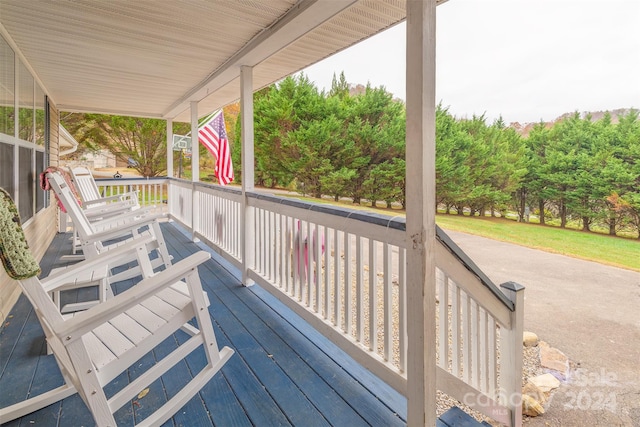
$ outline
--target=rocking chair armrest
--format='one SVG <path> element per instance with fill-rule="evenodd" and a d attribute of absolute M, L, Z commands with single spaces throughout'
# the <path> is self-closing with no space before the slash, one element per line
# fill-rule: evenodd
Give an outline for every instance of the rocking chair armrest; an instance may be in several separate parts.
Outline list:
<path fill-rule="evenodd" d="M 144 220 L 151 217 L 159 219 L 167 216 L 163 213 L 153 214 L 150 209 L 139 209 L 137 210 L 133 210 L 114 217 L 107 218 L 103 220 L 94 222 L 93 221 L 92 226 L 97 230 L 104 226 L 109 227 L 111 224 L 123 221 L 131 221 L 132 224 L 139 221 Z"/>
<path fill-rule="evenodd" d="M 132 235 L 134 231 L 142 227 L 153 224 L 155 222 L 162 216 L 152 216 L 154 217 L 143 218 L 142 220 L 133 222 L 125 223 L 119 226 L 116 226 L 93 234 L 85 238 L 81 238 L 83 244 L 86 243 L 94 243 L 122 237 L 128 235 Z"/>
<path fill-rule="evenodd" d="M 102 198 L 84 203 L 83 209 L 85 213 L 90 212 L 97 210 L 105 210 L 113 209 L 116 207 L 121 207 L 138 208 L 141 206 L 130 199 L 125 200 L 117 199 L 111 202 L 104 202 Z"/>
<path fill-rule="evenodd" d="M 55 333 L 59 336 L 65 345 L 73 342 L 100 325 L 105 323 L 116 316 L 128 310 L 141 302 L 189 275 L 197 272 L 198 266 L 210 259 L 210 254 L 204 251 L 199 251 L 151 277 L 142 280 L 137 284 L 124 292 L 114 297 L 54 326 Z M 146 249 L 141 249 L 146 254 Z"/>
<path fill-rule="evenodd" d="M 96 270 L 100 268 L 105 267 L 113 260 L 117 260 L 130 254 L 131 260 L 135 259 L 139 248 L 144 248 L 146 251 L 146 245 L 154 241 L 153 236 L 145 236 L 134 240 L 94 258 L 84 260 L 55 273 L 51 274 L 45 278 L 41 279 L 41 283 L 47 292 L 51 292 L 67 285 L 82 273 L 88 270 Z M 95 280 L 100 279 L 97 276 Z"/>
<path fill-rule="evenodd" d="M 140 194 L 140 190 L 132 190 L 125 193 L 115 194 L 113 196 L 109 196 L 101 198 L 100 200 L 107 201 L 114 200 L 117 202 L 127 203 L 131 203 L 134 205 L 139 205 L 138 197 Z"/>
<path fill-rule="evenodd" d="M 84 212 L 86 217 L 90 220 L 93 218 L 102 218 L 120 214 L 132 211 L 135 206 L 130 204 L 117 202 L 109 205 L 103 205 L 85 209 Z M 143 212 L 145 211 L 136 210 L 136 212 Z"/>
<path fill-rule="evenodd" d="M 130 203 L 131 198 L 128 193 L 125 194 L 121 194 L 104 197 L 83 202 L 85 205 L 89 207 L 96 204 L 109 203 L 108 204 L 121 202 L 126 203 Z"/>
<path fill-rule="evenodd" d="M 130 191 L 114 195 L 108 197 L 118 197 L 122 200 L 129 199 L 137 199 L 139 195 L 140 190 L 132 190 Z"/>

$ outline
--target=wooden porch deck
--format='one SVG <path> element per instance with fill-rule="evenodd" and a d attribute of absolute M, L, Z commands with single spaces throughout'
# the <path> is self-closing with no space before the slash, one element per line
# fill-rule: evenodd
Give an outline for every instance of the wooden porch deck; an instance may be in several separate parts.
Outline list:
<path fill-rule="evenodd" d="M 249 288 L 241 285 L 234 270 L 210 259 L 200 271 L 202 282 L 211 302 L 210 311 L 220 346 L 228 345 L 237 352 L 206 387 L 168 422 L 165 426 L 263 426 L 286 425 L 311 426 L 357 426 L 362 425 L 385 426 L 406 425 L 406 399 L 371 374 L 257 285 Z M 52 356 L 47 356 L 44 335 L 28 301 L 22 296 L 0 329 L 0 408 L 61 385 L 62 377 Z M 135 417 L 144 417 L 148 409 L 161 405 L 177 386 L 190 379 L 190 368 L 202 363 L 197 352 L 154 384 L 148 394 L 125 406 L 118 413 L 118 425 L 133 425 Z M 78 396 L 74 396 L 2 426 L 83 426 L 94 425 L 90 413 Z M 206 246 L 193 244 L 177 226 L 163 223 L 163 232 L 171 253 L 177 261 Z M 62 257 L 71 253 L 70 234 L 58 234 L 41 263 L 44 275 L 68 262 Z M 115 379 L 113 386 L 122 381 L 131 381 L 137 374 L 136 369 L 130 369 L 127 375 Z M 153 351 L 138 363 L 140 367 L 154 362 Z M 166 342 L 154 352 L 169 351 L 176 342 Z M 84 298 L 81 291 L 66 295 L 71 300 Z M 123 283 L 115 287 L 120 288 L 131 285 Z"/>

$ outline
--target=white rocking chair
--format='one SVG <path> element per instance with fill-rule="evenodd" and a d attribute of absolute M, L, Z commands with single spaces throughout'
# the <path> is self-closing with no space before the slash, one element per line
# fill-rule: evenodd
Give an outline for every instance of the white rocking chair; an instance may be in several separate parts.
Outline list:
<path fill-rule="evenodd" d="M 137 425 L 142 426 L 160 426 L 189 401 L 221 368 L 234 352 L 228 347 L 219 350 L 196 267 L 209 259 L 209 254 L 201 251 L 150 277 L 144 279 L 128 290 L 87 310 L 70 317 L 63 317 L 49 296 L 49 292 L 62 285 L 81 271 L 106 267 L 112 258 L 130 257 L 149 268 L 144 239 L 134 242 L 135 246 L 126 245 L 99 257 L 82 261 L 50 279 L 39 280 L 40 267 L 28 248 L 15 205 L 7 193 L 0 188 L 0 258 L 9 276 L 17 280 L 34 308 L 66 383 L 61 387 L 10 406 L 0 409 L 0 423 L 5 423 L 45 407 L 77 392 L 88 407 L 97 425 L 116 427 L 114 413 L 189 354 L 202 346 L 208 363 L 181 391 Z M 192 337 L 110 398 L 106 397 L 102 388 L 179 329 L 186 331 Z M 195 318 L 197 328 L 187 323 Z"/>
<path fill-rule="evenodd" d="M 91 172 L 87 167 L 76 167 L 70 169 L 72 179 L 84 203 L 85 207 L 89 209 L 100 206 L 104 207 L 121 206 L 136 209 L 140 207 L 137 191 L 133 191 L 111 196 L 104 197 L 100 194 L 99 189 Z"/>
<path fill-rule="evenodd" d="M 142 210 L 132 211 L 98 221 L 90 221 L 76 199 L 60 172 L 51 172 L 46 175 L 50 186 L 73 221 L 83 253 L 86 258 L 92 258 L 105 253 L 122 244 L 130 239 L 149 234 L 154 237 L 153 243 L 148 246 L 149 251 L 157 250 L 159 257 L 153 261 L 154 269 L 163 266 L 167 269 L 171 264 L 171 258 L 166 247 L 165 241 L 160 228 L 159 220 L 166 217 L 162 214 L 155 214 Z M 135 277 L 140 274 L 140 270 L 134 268 L 118 274 L 117 281 Z M 111 268 L 124 264 L 128 261 L 124 259 L 122 263 L 115 263 Z"/>
<path fill-rule="evenodd" d="M 65 180 L 69 186 L 73 186 L 73 190 L 82 200 L 81 206 L 88 220 L 92 222 L 114 217 L 130 211 L 141 209 L 138 199 L 138 192 L 134 191 L 107 197 L 102 197 L 91 172 L 85 167 L 69 168 L 69 172 L 63 169 L 53 168 L 53 170 L 57 170 L 69 175 Z M 78 233 L 72 222 L 73 234 L 73 244 L 72 251 L 74 255 L 79 247 Z"/>

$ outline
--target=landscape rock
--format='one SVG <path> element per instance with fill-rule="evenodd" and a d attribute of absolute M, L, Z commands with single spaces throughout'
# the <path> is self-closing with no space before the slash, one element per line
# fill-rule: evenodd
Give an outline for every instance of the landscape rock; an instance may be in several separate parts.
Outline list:
<path fill-rule="evenodd" d="M 528 395 L 524 394 L 522 397 L 522 404 L 523 414 L 531 417 L 535 417 L 539 415 L 544 414 L 545 411 L 542 405 L 536 400 L 532 397 Z"/>
<path fill-rule="evenodd" d="M 548 343 L 541 340 L 539 344 L 540 350 L 540 358 L 542 367 L 556 371 L 562 375 L 563 379 L 566 378 L 569 368 L 569 361 L 566 355 L 556 348 L 550 347 Z"/>
<path fill-rule="evenodd" d="M 560 385 L 560 381 L 556 377 L 549 373 L 547 373 L 529 379 L 529 383 L 530 382 L 539 388 L 545 393 L 547 393 L 554 389 L 558 388 Z"/>
<path fill-rule="evenodd" d="M 522 386 L 522 394 L 534 398 L 539 404 L 544 405 L 547 401 L 547 396 L 543 390 L 539 387 L 531 382 L 527 382 L 523 388 Z"/>
<path fill-rule="evenodd" d="M 534 333 L 525 331 L 523 334 L 523 345 L 526 347 L 530 347 L 537 346 L 538 344 L 538 336 Z"/>

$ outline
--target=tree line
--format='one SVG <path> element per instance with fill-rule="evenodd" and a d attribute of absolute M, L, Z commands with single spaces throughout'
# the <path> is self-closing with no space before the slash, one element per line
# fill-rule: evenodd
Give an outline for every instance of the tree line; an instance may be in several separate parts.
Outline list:
<path fill-rule="evenodd" d="M 445 106 L 438 105 L 436 111 L 436 190 L 438 206 L 447 213 L 474 215 L 503 215 L 514 211 L 521 222 L 536 214 L 541 224 L 557 223 L 562 227 L 576 223 L 585 231 L 604 227 L 611 235 L 640 233 L 640 120 L 635 109 L 614 120 L 609 113 L 596 122 L 577 113 L 552 125 L 537 123 L 525 137 L 499 119 L 489 124 L 484 116 L 461 119 L 454 117 Z M 255 177 L 257 186 L 289 188 L 314 197 L 330 196 L 336 200 L 347 198 L 356 203 L 366 202 L 405 207 L 405 105 L 381 87 L 362 86 L 350 87 L 342 73 L 333 80 L 329 92 L 321 91 L 302 73 L 254 93 Z M 107 148 L 122 160 L 133 159 L 142 176 L 158 176 L 166 172 L 166 123 L 162 120 L 90 114 L 62 114 L 62 122 L 86 148 Z M 237 184 L 242 180 L 239 105 L 225 107 L 225 118 L 231 145 Z M 190 124 L 174 122 L 174 134 L 186 134 Z M 205 149 L 201 147 L 201 164 L 213 163 Z"/>
<path fill-rule="evenodd" d="M 556 220 L 564 228 L 571 221 L 578 222 L 583 230 L 590 231 L 594 226 L 604 227 L 611 234 L 640 232 L 640 122 L 637 111 L 631 110 L 615 123 L 609 113 L 596 122 L 577 113 L 552 125 L 540 122 L 525 137 L 499 119 L 489 124 L 484 116 L 474 116 L 470 119 L 457 119 L 441 104 L 436 108 L 436 192 L 438 205 L 448 213 L 475 215 L 517 213 L 519 221 L 525 221 L 531 215 L 537 215 L 541 224 Z M 350 87 L 343 74 L 334 78 L 331 89 L 326 93 L 317 89 L 303 73 L 257 92 L 254 97 L 255 173 L 257 185 L 268 187 L 287 187 L 315 197 L 330 196 L 335 199 L 348 198 L 357 203 L 367 200 L 375 206 L 378 202 L 405 207 L 405 106 L 382 87 L 360 87 L 356 92 Z M 237 122 L 233 152 L 235 164 L 240 165 L 241 128 Z"/>

